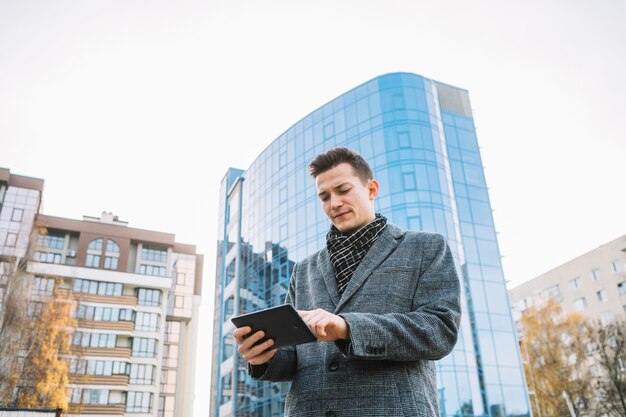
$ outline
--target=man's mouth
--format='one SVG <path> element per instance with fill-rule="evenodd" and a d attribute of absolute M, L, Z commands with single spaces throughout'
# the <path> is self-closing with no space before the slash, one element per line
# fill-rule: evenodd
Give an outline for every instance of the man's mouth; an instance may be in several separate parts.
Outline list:
<path fill-rule="evenodd" d="M 342 212 L 344 213 L 340 213 L 333 216 L 334 219 L 337 219 L 345 215 L 346 214 L 350 213 L 348 212 Z"/>

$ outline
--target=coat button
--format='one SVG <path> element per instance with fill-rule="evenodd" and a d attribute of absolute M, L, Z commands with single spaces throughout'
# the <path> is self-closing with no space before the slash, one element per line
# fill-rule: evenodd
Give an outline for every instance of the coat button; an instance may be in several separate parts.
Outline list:
<path fill-rule="evenodd" d="M 325 417 L 336 417 L 336 414 L 334 412 L 330 411 L 329 411 L 325 413 Z"/>
<path fill-rule="evenodd" d="M 329 364 L 329 370 L 332 371 L 336 371 L 338 368 L 339 367 L 337 362 L 335 361 L 334 361 Z"/>

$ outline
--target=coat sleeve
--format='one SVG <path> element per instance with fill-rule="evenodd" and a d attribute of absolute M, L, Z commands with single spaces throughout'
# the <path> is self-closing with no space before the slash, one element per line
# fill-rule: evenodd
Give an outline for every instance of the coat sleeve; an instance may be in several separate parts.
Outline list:
<path fill-rule="evenodd" d="M 297 366 L 297 352 L 295 346 L 288 346 L 278 349 L 276 353 L 272 359 L 266 363 L 261 365 L 252 365 L 248 362 L 248 373 L 253 379 L 276 382 L 283 381 L 290 381 L 295 377 Z M 297 263 L 294 267 L 290 280 L 289 289 L 285 299 L 285 303 L 295 305 L 295 282 Z"/>
<path fill-rule="evenodd" d="M 384 314 L 349 312 L 340 314 L 348 324 L 350 332 L 350 340 L 334 342 L 344 356 L 357 359 L 407 361 L 440 359 L 450 353 L 456 343 L 461 314 L 460 305 L 460 286 L 458 276 L 450 249 L 443 236 L 433 233 L 423 250 L 417 287 L 413 297 L 413 310 L 405 313 L 392 313 Z"/>

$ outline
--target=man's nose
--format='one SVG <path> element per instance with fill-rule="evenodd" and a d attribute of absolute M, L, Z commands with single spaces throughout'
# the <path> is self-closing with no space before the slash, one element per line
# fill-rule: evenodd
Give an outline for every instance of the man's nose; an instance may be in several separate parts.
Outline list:
<path fill-rule="evenodd" d="M 334 208 L 341 207 L 343 203 L 342 203 L 341 199 L 337 196 L 331 196 L 331 208 Z"/>

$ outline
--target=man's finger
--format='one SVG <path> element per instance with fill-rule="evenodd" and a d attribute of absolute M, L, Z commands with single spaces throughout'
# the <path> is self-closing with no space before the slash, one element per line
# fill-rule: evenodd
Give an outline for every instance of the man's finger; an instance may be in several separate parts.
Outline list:
<path fill-rule="evenodd" d="M 273 338 L 262 343 L 249 349 L 245 352 L 243 352 L 242 357 L 244 360 L 248 361 L 255 358 L 263 353 L 274 344 Z"/>
<path fill-rule="evenodd" d="M 272 349 L 257 356 L 253 358 L 248 362 L 253 365 L 257 365 L 265 363 L 272 359 L 275 354 L 277 350 L 276 349 Z"/>
<path fill-rule="evenodd" d="M 241 344 L 245 338 L 244 336 L 250 333 L 252 329 L 248 326 L 245 327 L 234 329 L 233 335 L 235 338 L 238 344 Z"/>
<path fill-rule="evenodd" d="M 239 352 L 243 354 L 244 353 L 251 348 L 254 344 L 265 336 L 265 334 L 263 331 L 259 331 L 249 336 L 242 341 L 238 349 Z"/>

